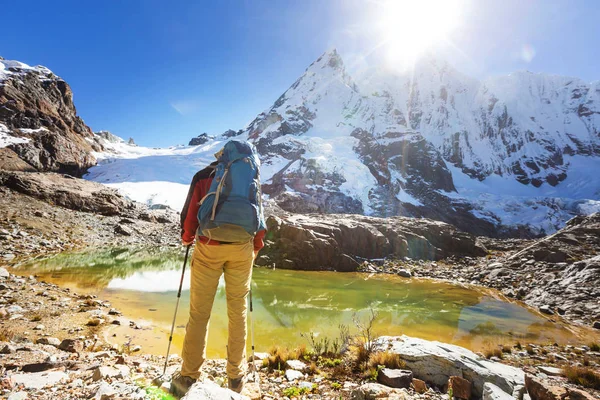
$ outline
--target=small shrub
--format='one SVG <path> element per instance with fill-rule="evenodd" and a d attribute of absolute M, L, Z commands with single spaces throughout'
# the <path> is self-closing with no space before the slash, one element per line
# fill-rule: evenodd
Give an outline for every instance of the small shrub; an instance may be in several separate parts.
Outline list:
<path fill-rule="evenodd" d="M 532 345 L 527 345 L 525 348 L 525 349 L 529 355 L 533 355 L 535 354 L 535 350 Z"/>
<path fill-rule="evenodd" d="M 600 352 L 600 345 L 597 343 L 590 343 L 589 346 L 590 350 L 596 352 Z"/>
<path fill-rule="evenodd" d="M 318 368 L 317 363 L 313 361 L 310 365 L 308 370 L 308 374 L 311 375 L 316 375 L 320 373 L 320 371 Z"/>
<path fill-rule="evenodd" d="M 365 372 L 363 373 L 362 378 L 371 381 L 377 381 L 378 375 L 381 370 L 381 369 L 386 368 L 382 365 L 379 365 L 375 367 L 371 367 L 367 368 Z"/>
<path fill-rule="evenodd" d="M 502 347 L 502 352 L 505 353 L 509 354 L 512 353 L 512 348 L 510 346 L 506 345 L 505 345 L 503 346 Z"/>
<path fill-rule="evenodd" d="M 283 395 L 287 397 L 293 398 L 294 397 L 298 397 L 302 395 L 310 393 L 316 390 L 316 385 L 312 385 L 314 386 L 312 388 L 302 387 L 293 387 L 287 388 L 283 390 Z"/>
<path fill-rule="evenodd" d="M 342 385 L 340 383 L 336 382 L 331 382 L 331 388 L 336 391 L 341 389 L 342 387 Z"/>
<path fill-rule="evenodd" d="M 522 350 L 522 346 L 520 342 L 518 341 L 517 341 L 514 347 L 518 350 Z"/>
<path fill-rule="evenodd" d="M 583 366 L 587 366 L 586 367 L 591 365 L 590 359 L 587 356 L 583 358 L 582 364 Z"/>
<path fill-rule="evenodd" d="M 341 359 L 321 358 L 319 360 L 319 364 L 324 367 L 331 368 L 333 368 L 341 364 L 342 362 L 342 360 Z"/>
<path fill-rule="evenodd" d="M 31 318 L 31 322 L 38 322 L 42 320 L 42 316 L 39 314 L 34 314 Z"/>
<path fill-rule="evenodd" d="M 340 379 L 346 379 L 347 377 L 351 372 L 344 362 L 331 370 L 330 373 L 331 378 Z"/>
<path fill-rule="evenodd" d="M 588 388 L 600 390 L 600 374 L 589 368 L 585 367 L 568 366 L 563 369 L 563 371 L 569 382 Z"/>
<path fill-rule="evenodd" d="M 376 352 L 370 355 L 368 364 L 370 367 L 383 366 L 387 368 L 394 369 L 406 369 L 406 364 L 401 358 L 398 354 L 387 352 Z"/>

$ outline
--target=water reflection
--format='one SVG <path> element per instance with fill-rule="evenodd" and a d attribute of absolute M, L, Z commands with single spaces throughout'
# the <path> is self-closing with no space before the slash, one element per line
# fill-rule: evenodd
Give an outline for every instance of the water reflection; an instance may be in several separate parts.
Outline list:
<path fill-rule="evenodd" d="M 327 272 L 313 272 L 255 269 L 253 280 L 255 335 L 257 349 L 264 350 L 274 344 L 294 346 L 302 342 L 299 334 L 311 331 L 331 337 L 338 335 L 338 324 L 353 325 L 353 314 L 367 316 L 371 307 L 379 313 L 375 328 L 376 334 L 395 335 L 403 334 L 458 344 L 477 350 L 491 343 L 509 343 L 521 338 L 527 338 L 531 341 L 551 341 L 566 342 L 575 338 L 573 333 L 516 304 L 502 301 L 491 292 L 427 280 L 409 280 L 393 276 Z M 113 249 L 83 254 L 65 254 L 19 267 L 17 273 L 38 275 L 41 279 L 82 291 L 97 294 L 128 315 L 149 321 L 156 329 L 145 332 L 135 332 L 145 343 L 145 351 L 164 352 L 166 334 L 170 324 L 181 272 L 182 252 L 177 249 Z M 209 356 L 224 356 L 227 333 L 226 303 L 223 282 L 221 282 L 213 309 L 209 339 Z M 181 346 L 189 305 L 189 274 L 187 274 L 177 326 L 174 344 Z M 132 334 L 128 327 L 122 327 L 118 334 Z"/>

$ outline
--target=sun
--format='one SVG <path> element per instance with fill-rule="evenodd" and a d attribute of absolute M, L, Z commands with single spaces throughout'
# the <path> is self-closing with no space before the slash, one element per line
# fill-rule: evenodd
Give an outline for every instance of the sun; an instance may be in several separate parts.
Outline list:
<path fill-rule="evenodd" d="M 387 59 L 391 66 L 405 68 L 412 65 L 419 56 L 436 45 L 446 40 L 451 33 L 460 25 L 464 4 L 463 0 L 386 0 L 381 6 L 381 14 L 379 23 L 380 33 L 383 39 L 381 44 L 385 50 Z"/>

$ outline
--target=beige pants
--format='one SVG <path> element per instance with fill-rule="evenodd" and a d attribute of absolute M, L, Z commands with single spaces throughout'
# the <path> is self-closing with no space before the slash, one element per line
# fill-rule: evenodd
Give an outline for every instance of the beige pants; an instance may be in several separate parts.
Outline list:
<path fill-rule="evenodd" d="M 247 296 L 250 289 L 253 259 L 254 255 L 252 242 L 240 244 L 208 245 L 200 243 L 196 243 L 191 266 L 190 313 L 185 336 L 182 355 L 183 361 L 181 375 L 198 379 L 200 375 L 200 369 L 206 357 L 206 346 L 208 334 L 208 325 L 215 295 L 220 277 L 224 272 L 226 291 L 228 322 L 228 349 L 227 376 L 232 379 L 244 376 L 246 365 L 247 312 Z"/>

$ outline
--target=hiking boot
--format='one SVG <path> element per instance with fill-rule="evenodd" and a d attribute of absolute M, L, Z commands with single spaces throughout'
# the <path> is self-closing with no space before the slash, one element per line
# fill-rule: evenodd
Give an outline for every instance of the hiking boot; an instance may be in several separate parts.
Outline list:
<path fill-rule="evenodd" d="M 172 380 L 171 379 L 170 393 L 178 397 L 182 397 L 187 393 L 189 389 L 196 381 L 194 378 L 181 375 L 179 371 L 178 373 L 174 374 Z"/>
<path fill-rule="evenodd" d="M 228 385 L 229 389 L 237 393 L 241 393 L 244 387 L 245 381 L 245 377 L 242 377 L 238 378 L 234 378 L 236 379 L 228 378 Z"/>

